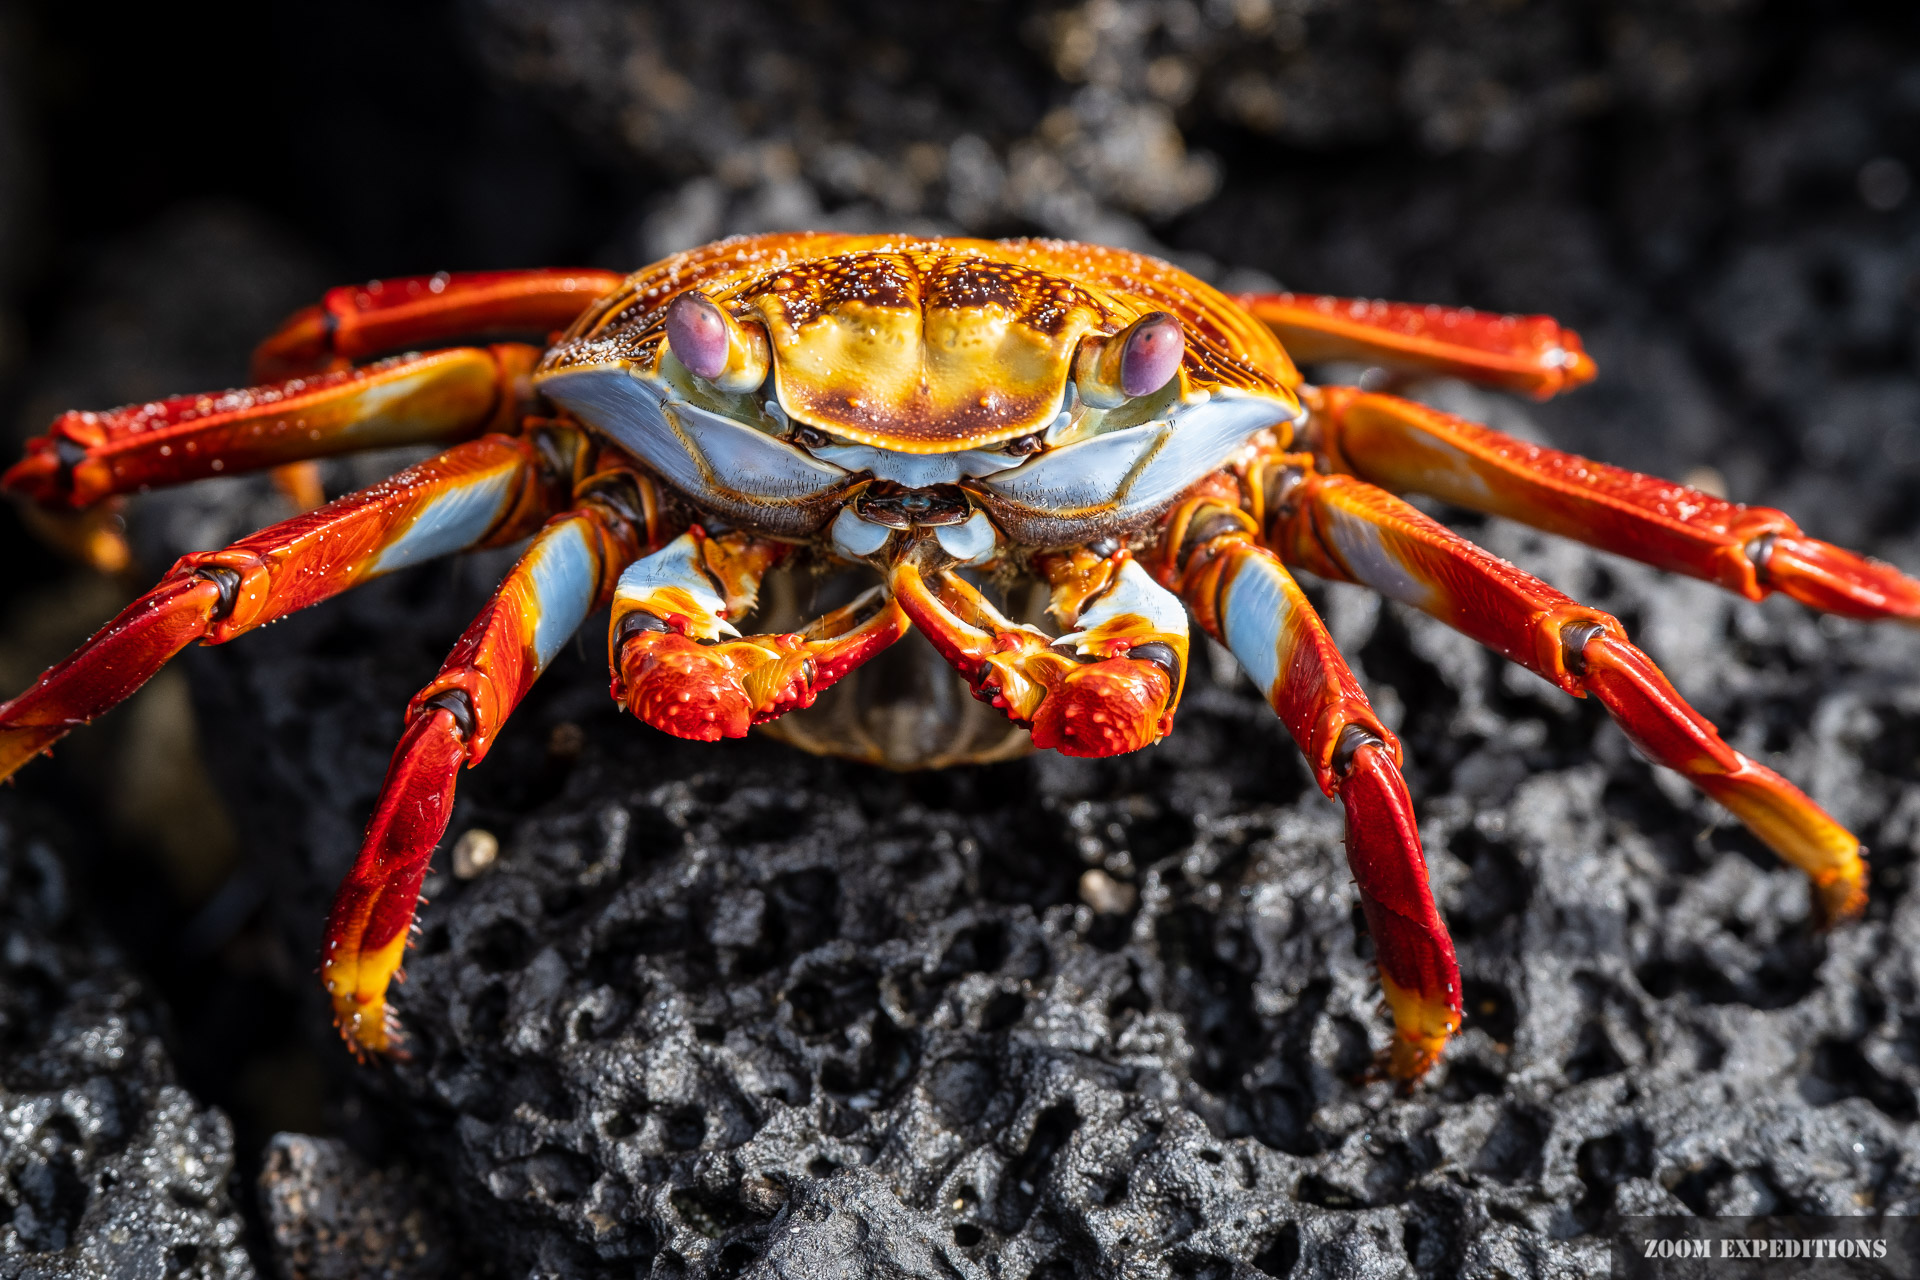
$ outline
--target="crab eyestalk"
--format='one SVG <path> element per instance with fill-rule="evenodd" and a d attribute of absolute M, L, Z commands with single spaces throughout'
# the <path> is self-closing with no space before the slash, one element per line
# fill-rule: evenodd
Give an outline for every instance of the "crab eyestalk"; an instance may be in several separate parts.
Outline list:
<path fill-rule="evenodd" d="M 764 383 L 771 368 L 771 350 L 765 327 L 758 322 L 737 320 L 706 294 L 696 290 L 679 295 L 668 308 L 664 321 L 669 351 L 689 371 L 728 393 L 750 392 Z"/>
<path fill-rule="evenodd" d="M 1177 374 L 1185 354 L 1185 336 L 1178 319 L 1168 312 L 1154 312 L 1140 318 L 1115 335 L 1084 339 L 1076 355 L 1074 367 L 1075 384 L 1082 399 L 1095 408 L 1115 408 L 1131 399 L 1158 392 Z"/>

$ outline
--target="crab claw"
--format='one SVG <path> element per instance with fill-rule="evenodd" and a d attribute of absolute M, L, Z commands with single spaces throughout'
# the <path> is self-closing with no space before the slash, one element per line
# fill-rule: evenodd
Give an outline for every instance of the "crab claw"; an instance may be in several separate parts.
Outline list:
<path fill-rule="evenodd" d="M 1042 700 L 1032 722 L 1031 735 L 1035 746 L 1078 757 L 1101 757 L 1128 753 L 1156 742 L 1170 728 L 1167 709 L 1174 686 L 1166 669 L 1154 661 L 1127 655 L 1069 668 Z"/>
<path fill-rule="evenodd" d="M 638 612 L 627 615 L 629 629 L 624 640 L 616 639 L 616 674 L 612 693 L 639 719 L 673 736 L 700 742 L 745 736 L 753 722 L 754 699 L 743 682 L 744 664 L 737 667 L 726 650 L 736 646 L 703 646 L 681 633 L 654 628 L 652 615 Z"/>
<path fill-rule="evenodd" d="M 1016 723 L 1029 726 L 1035 745 L 1080 758 L 1125 754 L 1156 742 L 1170 730 L 1185 663 L 1188 639 L 1184 609 L 1123 552 L 1088 569 L 1061 558 L 1046 567 L 1060 570 L 1054 606 L 1082 628 L 1057 640 L 1005 618 L 963 579 L 944 569 L 923 569 L 921 554 L 904 555 L 890 570 L 889 586 L 908 617 L 968 682 L 977 698 L 1003 710 Z"/>
<path fill-rule="evenodd" d="M 760 635 L 704 646 L 643 611 L 628 612 L 616 632 L 614 696 L 645 722 L 673 736 L 700 741 L 742 737 L 754 725 L 812 705 L 822 691 L 904 635 L 909 626 L 898 607 L 875 592 L 823 618 L 801 633 Z"/>
<path fill-rule="evenodd" d="M 813 704 L 822 691 L 904 635 L 909 626 L 902 611 L 877 588 L 814 622 L 801 632 L 740 637 L 727 616 L 751 611 L 761 574 L 786 551 L 781 545 L 733 536 L 715 539 L 695 529 L 628 568 L 616 589 L 611 622 L 612 694 L 640 719 L 670 735 L 703 742 L 744 736 L 753 725 Z"/>

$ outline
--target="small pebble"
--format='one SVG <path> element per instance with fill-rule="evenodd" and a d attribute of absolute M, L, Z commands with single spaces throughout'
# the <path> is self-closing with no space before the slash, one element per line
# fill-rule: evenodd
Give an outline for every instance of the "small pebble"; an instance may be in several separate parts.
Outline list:
<path fill-rule="evenodd" d="M 1098 914 L 1126 914 L 1132 910 L 1137 900 L 1137 889 L 1133 885 L 1117 880 L 1101 868 L 1093 868 L 1084 872 L 1079 881 L 1079 895 L 1083 902 Z"/>
<path fill-rule="evenodd" d="M 550 757 L 558 761 L 569 762 L 577 759 L 582 753 L 586 744 L 586 732 L 577 724 L 567 720 L 554 725 L 550 732 L 547 749 Z"/>
<path fill-rule="evenodd" d="M 452 849 L 452 862 L 454 875 L 461 880 L 471 880 L 482 874 L 494 864 L 499 855 L 499 842 L 492 833 L 480 828 L 472 828 L 459 836 Z"/>

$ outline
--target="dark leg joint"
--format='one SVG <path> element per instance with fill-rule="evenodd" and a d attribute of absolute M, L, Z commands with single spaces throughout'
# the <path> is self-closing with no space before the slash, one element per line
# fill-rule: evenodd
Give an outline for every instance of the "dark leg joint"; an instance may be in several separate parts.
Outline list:
<path fill-rule="evenodd" d="M 426 699 L 422 706 L 422 713 L 429 713 L 435 709 L 447 711 L 453 718 L 458 732 L 463 740 L 470 739 L 476 726 L 476 714 L 470 697 L 465 690 L 449 689 Z"/>
<path fill-rule="evenodd" d="M 63 437 L 55 438 L 54 449 L 62 480 L 67 488 L 71 490 L 73 470 L 88 457 L 89 450 L 83 445 Z"/>
<path fill-rule="evenodd" d="M 581 486 L 574 495 L 576 503 L 590 501 L 623 523 L 637 535 L 644 535 L 646 527 L 644 502 L 633 477 L 626 472 L 614 472 L 591 478 Z"/>
<path fill-rule="evenodd" d="M 673 630 L 667 622 L 654 614 L 645 610 L 635 610 L 624 615 L 616 632 L 615 643 L 616 652 L 622 651 L 630 640 L 642 633 L 663 633 Z"/>
<path fill-rule="evenodd" d="M 218 622 L 230 616 L 237 604 L 242 578 L 240 572 L 223 566 L 211 565 L 195 569 L 195 575 L 214 584 L 218 592 L 218 601 L 211 619 Z"/>
<path fill-rule="evenodd" d="M 1576 676 L 1585 677 L 1587 666 L 1584 650 L 1592 640 L 1606 632 L 1606 628 L 1597 623 L 1590 622 L 1568 623 L 1561 629 L 1561 644 L 1565 667 Z"/>
<path fill-rule="evenodd" d="M 1306 473 L 1300 466 L 1289 466 L 1279 470 L 1267 478 L 1263 500 L 1269 522 L 1289 519 L 1295 515 L 1297 508 L 1293 499 L 1296 492 L 1306 480 Z"/>
<path fill-rule="evenodd" d="M 1249 519 L 1243 511 L 1213 505 L 1198 512 L 1185 531 L 1177 555 L 1178 562 L 1184 572 L 1197 553 L 1218 538 L 1235 533 L 1248 534 L 1252 532 Z"/>
<path fill-rule="evenodd" d="M 1129 658 L 1148 662 L 1160 667 L 1167 672 L 1172 687 L 1178 690 L 1181 674 L 1177 655 L 1171 646 L 1158 642 L 1150 642 L 1131 648 L 1128 653 Z"/>
<path fill-rule="evenodd" d="M 1366 745 L 1385 746 L 1383 740 L 1361 725 L 1350 723 L 1342 728 L 1332 759 L 1332 767 L 1335 774 L 1343 777 L 1348 774 L 1359 750 Z"/>

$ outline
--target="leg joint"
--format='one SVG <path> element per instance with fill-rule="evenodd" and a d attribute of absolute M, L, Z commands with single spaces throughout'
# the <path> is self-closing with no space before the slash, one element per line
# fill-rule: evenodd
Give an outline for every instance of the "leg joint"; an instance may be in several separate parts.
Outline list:
<path fill-rule="evenodd" d="M 1132 647 L 1127 654 L 1129 658 L 1151 663 L 1163 669 L 1169 678 L 1173 690 L 1178 691 L 1181 683 L 1180 660 L 1173 647 L 1161 642 L 1153 641 Z"/>
<path fill-rule="evenodd" d="M 1330 764 L 1335 775 L 1343 777 L 1349 773 L 1359 750 L 1365 746 L 1371 745 L 1384 748 L 1384 741 L 1368 729 L 1358 723 L 1349 723 L 1341 729 Z"/>
<path fill-rule="evenodd" d="M 1217 539 L 1234 535 L 1252 536 L 1256 533 L 1250 516 L 1242 510 L 1209 502 L 1198 510 L 1182 532 L 1174 560 L 1181 572 L 1185 573 L 1200 553 Z"/>
<path fill-rule="evenodd" d="M 421 705 L 422 714 L 426 714 L 436 710 L 445 710 L 453 717 L 456 729 L 463 741 L 471 739 L 477 724 L 477 717 L 470 695 L 463 689 L 454 688 L 438 693 L 427 699 Z"/>
<path fill-rule="evenodd" d="M 232 614 L 237 605 L 243 579 L 239 572 L 231 568 L 218 565 L 204 565 L 194 570 L 194 576 L 212 583 L 218 592 L 218 600 L 211 617 L 211 621 L 222 621 Z"/>
<path fill-rule="evenodd" d="M 1560 636 L 1563 662 L 1567 670 L 1577 677 L 1584 677 L 1587 669 L 1586 648 L 1596 638 L 1607 633 L 1607 628 L 1595 621 L 1569 622 L 1561 627 Z"/>
<path fill-rule="evenodd" d="M 614 644 L 616 655 L 623 650 L 629 641 L 642 633 L 665 633 L 673 630 L 668 623 L 657 615 L 644 609 L 634 609 L 622 616 L 615 633 Z"/>

